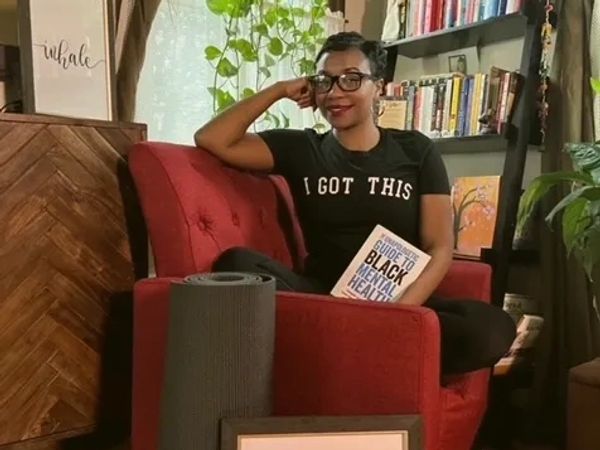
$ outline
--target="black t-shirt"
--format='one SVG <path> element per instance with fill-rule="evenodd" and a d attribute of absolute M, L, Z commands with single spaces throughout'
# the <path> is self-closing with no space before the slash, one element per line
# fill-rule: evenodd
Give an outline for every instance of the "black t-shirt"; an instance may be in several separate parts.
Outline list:
<path fill-rule="evenodd" d="M 414 245 L 419 246 L 420 194 L 449 194 L 450 190 L 445 166 L 432 141 L 419 132 L 382 129 L 379 143 L 368 152 L 346 150 L 330 132 L 319 134 L 312 130 L 287 130 L 277 129 L 261 132 L 261 136 L 271 150 L 275 162 L 274 173 L 282 175 L 288 182 L 296 205 L 308 252 L 305 272 L 332 286 L 338 279 L 375 226 L 380 224 Z"/>

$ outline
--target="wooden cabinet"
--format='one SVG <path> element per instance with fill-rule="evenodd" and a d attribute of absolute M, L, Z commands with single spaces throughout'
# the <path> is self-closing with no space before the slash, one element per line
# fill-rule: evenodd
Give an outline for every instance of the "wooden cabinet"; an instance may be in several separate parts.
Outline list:
<path fill-rule="evenodd" d="M 0 449 L 34 448 L 31 439 L 48 442 L 104 429 L 126 433 L 130 411 L 131 293 L 135 278 L 144 276 L 147 263 L 145 231 L 126 164 L 127 152 L 133 143 L 145 139 L 147 129 L 141 125 L 0 113 Z"/>

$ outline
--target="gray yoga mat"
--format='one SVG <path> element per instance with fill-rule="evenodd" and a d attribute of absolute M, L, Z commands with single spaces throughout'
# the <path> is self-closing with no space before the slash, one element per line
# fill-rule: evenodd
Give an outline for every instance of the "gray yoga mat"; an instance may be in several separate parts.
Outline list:
<path fill-rule="evenodd" d="M 161 400 L 159 450 L 219 450 L 219 422 L 222 417 L 268 417 L 272 411 L 272 377 L 275 325 L 275 280 L 269 276 L 247 273 L 220 272 L 194 275 L 171 286 L 165 377 Z"/>

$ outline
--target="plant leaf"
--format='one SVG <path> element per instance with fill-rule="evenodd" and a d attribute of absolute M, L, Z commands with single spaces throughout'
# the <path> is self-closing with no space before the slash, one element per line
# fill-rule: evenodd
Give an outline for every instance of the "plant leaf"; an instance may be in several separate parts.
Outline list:
<path fill-rule="evenodd" d="M 238 39 L 231 41 L 231 46 L 234 50 L 238 51 L 244 60 L 248 62 L 253 62 L 258 60 L 258 56 L 256 50 L 252 44 L 248 40 L 241 38 L 243 39 Z"/>
<path fill-rule="evenodd" d="M 550 226 L 556 214 L 565 208 L 573 202 L 583 196 L 588 190 L 593 189 L 593 186 L 584 186 L 571 192 L 559 201 L 551 211 L 546 217 L 546 221 Z"/>
<path fill-rule="evenodd" d="M 272 75 L 272 74 L 268 68 L 264 67 L 260 67 L 259 70 L 267 79 L 271 77 Z"/>
<path fill-rule="evenodd" d="M 268 26 L 262 23 L 257 25 L 256 25 L 253 27 L 253 31 L 257 32 L 260 35 L 264 37 L 268 37 L 269 35 Z"/>
<path fill-rule="evenodd" d="M 593 270 L 600 261 L 600 227 L 589 227 L 586 233 L 583 244 L 583 249 L 580 254 L 580 256 L 585 272 L 591 280 Z"/>
<path fill-rule="evenodd" d="M 244 88 L 244 89 L 242 93 L 242 98 L 245 98 L 243 99 L 250 97 L 255 94 L 255 91 L 253 89 L 249 88 Z"/>
<path fill-rule="evenodd" d="M 234 97 L 228 92 L 224 90 L 219 88 L 209 87 L 208 90 L 213 97 L 216 97 L 217 105 L 217 113 L 225 109 L 234 103 L 235 103 Z"/>
<path fill-rule="evenodd" d="M 205 49 L 205 56 L 208 61 L 211 61 L 217 58 L 221 55 L 221 50 L 214 46 L 207 46 Z"/>
<path fill-rule="evenodd" d="M 591 175 L 595 183 L 600 184 L 600 144 L 590 143 L 569 143 L 564 147 L 569 154 L 575 166 L 581 170 Z"/>
<path fill-rule="evenodd" d="M 271 7 L 263 17 L 264 22 L 270 27 L 271 27 L 277 23 L 278 17 L 277 8 L 275 7 Z"/>
<path fill-rule="evenodd" d="M 271 67 L 275 65 L 276 63 L 276 62 L 270 55 L 266 54 L 265 54 L 264 58 L 265 66 L 267 67 Z"/>
<path fill-rule="evenodd" d="M 570 255 L 575 245 L 579 242 L 585 229 L 589 226 L 590 222 L 589 212 L 587 207 L 589 203 L 583 198 L 578 198 L 571 203 L 565 208 L 562 219 L 562 225 L 563 241 L 567 250 L 567 255 Z"/>
<path fill-rule="evenodd" d="M 307 11 L 306 11 L 302 8 L 297 7 L 293 7 L 291 10 L 292 15 L 296 17 L 302 17 L 306 15 L 307 15 Z"/>
<path fill-rule="evenodd" d="M 298 61 L 299 70 L 302 75 L 311 75 L 314 73 L 315 67 L 314 61 L 304 58 Z"/>
<path fill-rule="evenodd" d="M 224 57 L 226 58 L 221 59 L 217 65 L 216 69 L 218 74 L 223 77 L 228 78 L 235 76 L 239 72 L 239 68 L 235 66 L 230 62 L 228 58 Z"/>
<path fill-rule="evenodd" d="M 283 52 L 283 46 L 282 42 L 279 38 L 275 37 L 270 40 L 268 47 L 269 52 L 274 55 L 277 56 L 281 55 Z"/>
<path fill-rule="evenodd" d="M 517 221 L 517 231 L 521 233 L 525 224 L 531 215 L 535 205 L 541 198 L 545 196 L 552 187 L 567 182 L 581 182 L 587 184 L 591 184 L 591 177 L 584 173 L 569 171 L 561 171 L 563 172 L 545 173 L 535 178 L 530 184 L 521 197 L 519 207 Z"/>
<path fill-rule="evenodd" d="M 317 23 L 313 23 L 310 27 L 308 31 L 308 33 L 312 35 L 312 36 L 316 36 L 321 34 L 325 31 L 323 27 L 319 24 Z"/>
<path fill-rule="evenodd" d="M 290 126 L 290 118 L 286 115 L 282 113 L 283 124 L 283 128 L 289 128 Z"/>
<path fill-rule="evenodd" d="M 213 14 L 220 15 L 224 15 L 229 11 L 230 7 L 229 0 L 206 0 L 206 4 L 208 8 Z"/>
<path fill-rule="evenodd" d="M 590 81 L 592 89 L 596 95 L 600 95 L 600 79 L 597 79 L 591 78 Z"/>

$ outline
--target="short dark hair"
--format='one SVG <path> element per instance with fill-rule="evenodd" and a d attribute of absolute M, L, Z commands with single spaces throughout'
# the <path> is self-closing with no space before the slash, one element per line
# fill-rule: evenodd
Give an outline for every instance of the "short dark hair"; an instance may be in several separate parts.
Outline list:
<path fill-rule="evenodd" d="M 380 41 L 367 40 L 360 34 L 356 32 L 342 32 L 329 36 L 323 45 L 316 58 L 317 63 L 325 53 L 337 51 L 343 51 L 351 49 L 358 49 L 366 56 L 369 61 L 372 75 L 379 79 L 384 79 L 387 62 L 387 52 Z"/>

